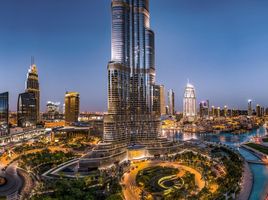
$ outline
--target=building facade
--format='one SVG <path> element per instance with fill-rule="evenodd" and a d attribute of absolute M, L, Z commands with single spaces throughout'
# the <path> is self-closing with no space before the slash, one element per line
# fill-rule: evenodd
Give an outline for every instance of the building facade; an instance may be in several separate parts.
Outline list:
<path fill-rule="evenodd" d="M 30 93 L 34 93 L 36 100 L 36 117 L 37 121 L 40 121 L 40 92 L 38 76 L 37 66 L 34 63 L 33 57 L 32 59 L 32 63 L 28 71 L 27 76 L 25 92 Z"/>
<path fill-rule="evenodd" d="M 9 93 L 7 92 L 0 94 L 0 137 L 3 136 L 5 136 L 9 134 Z"/>
<path fill-rule="evenodd" d="M 160 113 L 161 115 L 165 115 L 166 114 L 166 110 L 165 95 L 165 90 L 164 85 L 160 85 Z"/>
<path fill-rule="evenodd" d="M 209 100 L 205 100 L 207 101 L 201 101 L 199 105 L 200 118 L 205 119 L 209 118 L 209 108 L 210 110 L 209 105 Z"/>
<path fill-rule="evenodd" d="M 17 125 L 20 127 L 32 127 L 36 126 L 37 122 L 37 100 L 34 93 L 28 92 L 23 93 L 19 94 L 17 106 Z"/>
<path fill-rule="evenodd" d="M 197 113 L 196 108 L 196 98 L 195 89 L 193 85 L 189 83 L 187 83 L 184 94 L 183 105 L 183 117 L 188 121 L 194 121 L 196 117 Z"/>
<path fill-rule="evenodd" d="M 65 123 L 66 125 L 70 125 L 76 122 L 78 122 L 79 113 L 80 107 L 80 97 L 79 93 L 75 92 L 66 92 L 65 97 Z"/>
<path fill-rule="evenodd" d="M 168 111 L 169 113 L 167 114 L 171 115 L 174 115 L 175 113 L 175 94 L 173 90 L 171 88 L 168 92 Z"/>
<path fill-rule="evenodd" d="M 250 98 L 248 101 L 248 116 L 252 116 L 253 112 L 252 105 L 252 101 Z"/>
<path fill-rule="evenodd" d="M 160 113 L 155 110 L 157 106 L 159 110 L 159 103 L 156 105 L 155 99 L 159 99 L 159 87 L 155 83 L 155 58 L 154 33 L 150 27 L 149 0 L 112 0 L 112 35 L 111 48 L 112 46 L 111 60 L 108 65 L 108 114 L 104 118 L 104 142 L 116 142 L 125 141 L 129 144 L 145 143 L 156 139 L 160 132 Z"/>

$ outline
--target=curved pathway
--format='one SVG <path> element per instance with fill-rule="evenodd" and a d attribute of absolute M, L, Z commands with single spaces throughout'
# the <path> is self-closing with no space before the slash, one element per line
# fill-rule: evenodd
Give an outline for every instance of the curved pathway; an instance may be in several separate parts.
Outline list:
<path fill-rule="evenodd" d="M 3 196 L 8 196 L 18 192 L 22 187 L 23 183 L 22 179 L 20 177 L 17 172 L 17 163 L 15 162 L 11 164 L 7 167 L 7 168 L 5 172 L 4 173 L 1 169 L 0 176 L 6 177 L 7 181 L 6 185 L 0 187 L 0 194 Z"/>
<path fill-rule="evenodd" d="M 168 167 L 172 167 L 182 169 L 189 172 L 194 174 L 195 176 L 195 180 L 196 184 L 200 190 L 205 187 L 205 183 L 202 179 L 202 177 L 200 173 L 194 169 L 180 164 L 177 162 L 173 162 L 153 161 L 143 161 L 145 162 L 136 163 L 135 166 L 138 166 L 123 175 L 121 183 L 123 186 L 123 193 L 126 200 L 138 200 L 140 199 L 140 195 L 142 191 L 140 187 L 137 186 L 136 181 L 136 177 L 139 171 L 149 167 L 157 166 Z"/>

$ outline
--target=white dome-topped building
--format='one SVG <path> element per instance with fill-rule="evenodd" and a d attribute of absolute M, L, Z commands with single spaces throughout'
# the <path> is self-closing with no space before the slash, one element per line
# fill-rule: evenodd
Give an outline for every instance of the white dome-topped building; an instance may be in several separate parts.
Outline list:
<path fill-rule="evenodd" d="M 196 98 L 195 89 L 193 85 L 188 82 L 185 89 L 183 103 L 183 116 L 185 120 L 190 121 L 194 121 L 197 115 L 196 102 Z"/>

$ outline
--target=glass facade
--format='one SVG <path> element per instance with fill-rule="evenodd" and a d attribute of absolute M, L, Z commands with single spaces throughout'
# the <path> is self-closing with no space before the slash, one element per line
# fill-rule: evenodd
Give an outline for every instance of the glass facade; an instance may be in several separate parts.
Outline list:
<path fill-rule="evenodd" d="M 9 131 L 9 93 L 7 92 L 0 94 L 0 137 L 8 135 Z"/>
<path fill-rule="evenodd" d="M 79 93 L 75 92 L 66 92 L 65 97 L 65 123 L 66 125 L 70 125 L 76 122 L 78 122 L 79 113 L 80 103 L 80 97 Z"/>
<path fill-rule="evenodd" d="M 37 102 L 35 96 L 35 94 L 30 92 L 27 92 L 19 94 L 17 108 L 17 123 L 19 127 L 31 127 L 36 126 L 37 120 Z"/>
<path fill-rule="evenodd" d="M 142 143 L 156 138 L 160 132 L 160 108 L 159 101 L 160 97 L 159 86 L 155 85 L 155 56 L 154 33 L 150 28 L 149 0 L 112 0 L 111 10 L 112 10 L 112 41 L 111 45 L 112 49 L 112 59 L 108 65 L 108 114 L 104 120 L 104 140 L 107 142 L 123 141 L 127 140 L 128 143 Z"/>
<path fill-rule="evenodd" d="M 175 113 L 175 94 L 173 90 L 171 88 L 168 92 L 168 103 L 169 111 L 169 115 L 174 115 Z"/>
<path fill-rule="evenodd" d="M 27 92 L 34 93 L 36 100 L 36 118 L 39 122 L 40 116 L 40 95 L 39 84 L 38 75 L 37 66 L 34 64 L 33 63 L 30 67 L 30 69 L 28 71 L 26 83 L 26 88 L 25 92 Z"/>

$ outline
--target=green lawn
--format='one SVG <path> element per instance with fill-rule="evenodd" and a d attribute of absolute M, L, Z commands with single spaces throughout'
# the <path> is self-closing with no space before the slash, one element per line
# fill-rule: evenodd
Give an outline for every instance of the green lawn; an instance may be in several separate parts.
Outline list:
<path fill-rule="evenodd" d="M 167 167 L 155 166 L 157 167 L 150 167 L 143 170 L 139 171 L 136 178 L 136 182 L 141 186 L 143 185 L 145 189 L 151 192 L 160 192 L 158 187 L 156 186 L 158 185 L 157 182 L 160 178 L 165 176 L 174 175 L 178 173 L 179 171 L 178 169 Z"/>
<path fill-rule="evenodd" d="M 261 152 L 267 155 L 268 155 L 268 147 L 261 145 L 253 143 L 250 143 L 246 144 L 246 145 Z"/>
<path fill-rule="evenodd" d="M 268 138 L 263 138 L 263 140 L 262 138 L 263 142 L 268 142 Z"/>

